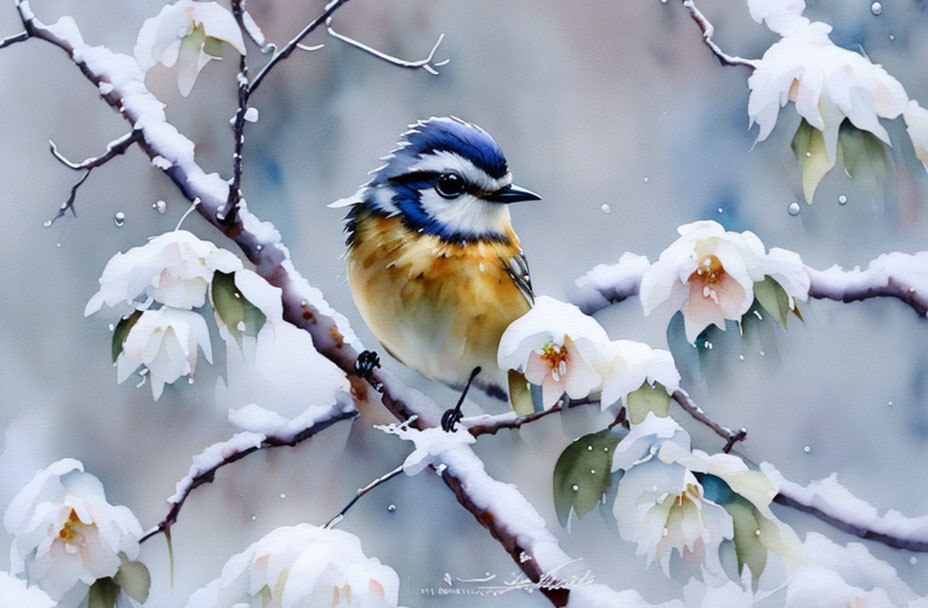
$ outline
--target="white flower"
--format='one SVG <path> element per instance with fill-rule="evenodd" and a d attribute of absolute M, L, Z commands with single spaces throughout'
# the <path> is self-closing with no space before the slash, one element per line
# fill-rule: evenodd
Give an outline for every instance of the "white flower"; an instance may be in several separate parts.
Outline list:
<path fill-rule="evenodd" d="M 123 302 L 140 306 L 150 298 L 169 306 L 188 309 L 201 306 L 205 303 L 207 288 L 215 272 L 232 273 L 242 268 L 241 260 L 231 252 L 219 248 L 211 242 L 201 240 L 188 231 L 176 230 L 155 237 L 142 246 L 133 248 L 125 253 L 117 253 L 108 261 L 100 278 L 100 289 L 88 302 L 83 313 L 87 316 L 99 310 L 103 303 L 114 306 Z"/>
<path fill-rule="evenodd" d="M 656 457 L 662 445 L 675 444 L 688 451 L 690 439 L 686 432 L 670 418 L 660 418 L 650 412 L 643 422 L 633 427 L 627 436 L 616 446 L 612 470 L 624 469 L 624 474 L 620 480 L 613 509 L 621 537 L 638 545 L 637 554 L 647 556 L 648 564 L 657 559 L 668 577 L 671 554 L 676 550 L 683 559 L 701 564 L 710 574 L 717 575 L 722 572 L 718 551 L 722 542 L 733 537 L 734 531 L 732 518 L 723 507 L 706 499 L 702 486 L 691 471 L 679 464 L 665 462 Z"/>
<path fill-rule="evenodd" d="M 11 570 L 13 574 L 25 573 L 29 582 L 37 585 L 64 608 L 76 606 L 85 598 L 89 588 L 97 579 L 114 576 L 121 566 L 120 552 L 130 561 L 138 556 L 142 528 L 132 512 L 125 506 L 113 506 L 107 502 L 102 484 L 95 476 L 84 472 L 82 464 L 75 459 L 63 459 L 40 471 L 12 500 L 4 516 L 4 527 L 13 538 L 10 552 Z"/>
<path fill-rule="evenodd" d="M 182 376 L 191 375 L 195 372 L 198 346 L 202 349 L 207 361 L 212 362 L 212 354 L 208 328 L 202 316 L 194 312 L 166 307 L 160 309 L 144 311 L 129 332 L 117 360 L 117 382 L 122 383 L 142 364 L 148 371 L 154 399 L 159 399 L 165 383 L 170 384 Z"/>
<path fill-rule="evenodd" d="M 446 452 L 475 443 L 476 438 L 461 426 L 453 432 L 447 432 L 438 427 L 425 429 L 421 431 L 409 426 L 410 420 L 399 424 L 393 424 L 375 427 L 389 434 L 394 434 L 404 440 L 414 442 L 415 446 L 414 451 L 404 460 L 403 469 L 406 474 L 412 476 L 417 474 L 430 465 L 439 465 Z"/>
<path fill-rule="evenodd" d="M 912 143 L 917 157 L 928 171 L 928 110 L 923 109 L 915 100 L 911 100 L 903 115 L 907 126 L 907 131 Z"/>
<path fill-rule="evenodd" d="M 764 247 L 758 237 L 748 230 L 742 233 L 728 232 L 715 221 L 699 221 L 678 227 L 680 238 L 661 253 L 660 258 L 643 274 L 640 290 L 641 301 L 646 315 L 665 302 L 683 312 L 687 340 L 692 343 L 705 328 L 713 324 L 724 330 L 726 319 L 739 320 L 749 309 L 754 299 L 753 282 L 763 279 L 759 264 L 765 255 Z"/>
<path fill-rule="evenodd" d="M 789 575 L 785 608 L 823 608 L 835 606 L 848 606 L 852 608 L 889 608 L 924 605 L 914 592 L 900 578 L 892 566 L 872 556 L 863 544 L 854 542 L 842 546 L 815 532 L 808 532 L 802 549 L 809 559 L 808 564 L 795 570 Z"/>
<path fill-rule="evenodd" d="M 800 16 L 805 8 L 805 0 L 748 0 L 749 11 L 753 19 L 759 23 L 766 21 L 768 27 L 773 31 L 785 35 L 792 28 L 808 24 L 808 20 Z"/>
<path fill-rule="evenodd" d="M 182 95 L 188 96 L 201 69 L 212 59 L 221 57 L 221 42 L 227 42 L 243 55 L 246 51 L 242 34 L 232 14 L 225 8 L 214 2 L 203 2 L 188 0 L 181 0 L 162 8 L 158 16 L 146 20 L 139 32 L 134 51 L 135 58 L 142 70 L 146 71 L 158 63 L 171 67 L 178 63 L 178 86 Z"/>
<path fill-rule="evenodd" d="M 396 608 L 398 600 L 399 579 L 395 571 L 378 560 L 364 555 L 359 538 L 349 533 L 335 529 L 325 529 L 306 524 L 277 528 L 229 560 L 224 566 L 220 577 L 194 593 L 186 604 L 186 608 L 228 608 L 232 606 L 272 606 L 280 608 L 302 608 L 331 606 L 341 608 Z"/>
<path fill-rule="evenodd" d="M 38 587 L 28 587 L 24 580 L 14 577 L 6 572 L 0 572 L 0 598 L 3 598 L 5 606 L 18 606 L 32 608 L 53 608 L 57 603 Z"/>
<path fill-rule="evenodd" d="M 861 55 L 834 45 L 828 36 L 832 26 L 819 22 L 811 23 L 806 18 L 793 15 L 787 11 L 764 15 L 770 26 L 785 36 L 767 50 L 748 81 L 750 92 L 748 111 L 752 126 L 755 122 L 761 127 L 757 140 L 763 141 L 775 126 L 780 108 L 793 100 L 797 111 L 811 126 L 823 132 L 826 151 L 831 165 L 835 162 L 839 128 L 845 117 L 860 130 L 869 131 L 889 145 L 889 135 L 879 122 L 880 117 L 894 119 L 906 109 L 908 98 L 903 86 L 882 68 Z"/>
<path fill-rule="evenodd" d="M 593 318 L 582 313 L 577 307 L 546 296 L 540 296 L 536 300 L 533 308 L 511 324 L 502 335 L 498 351 L 498 364 L 503 369 L 521 370 L 529 382 L 542 387 L 542 398 L 545 408 L 552 406 L 566 392 L 568 396 L 575 399 L 585 397 L 600 386 L 601 378 L 591 365 L 598 346 L 607 344 L 609 340 L 607 333 Z"/>
<path fill-rule="evenodd" d="M 672 355 L 666 350 L 654 349 L 643 343 L 625 340 L 611 341 L 601 348 L 594 366 L 603 379 L 601 398 L 601 407 L 605 408 L 617 402 L 629 393 L 638 389 L 646 382 L 651 384 L 660 383 L 671 393 L 679 388 L 680 375 L 676 369 Z"/>

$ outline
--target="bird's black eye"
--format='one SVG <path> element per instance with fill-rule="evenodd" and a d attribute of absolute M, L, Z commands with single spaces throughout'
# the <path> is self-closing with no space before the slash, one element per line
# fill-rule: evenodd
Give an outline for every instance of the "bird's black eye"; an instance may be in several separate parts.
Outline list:
<path fill-rule="evenodd" d="M 435 189 L 440 196 L 449 199 L 457 197 L 465 191 L 465 181 L 461 176 L 455 173 L 443 173 L 437 179 L 435 185 Z"/>

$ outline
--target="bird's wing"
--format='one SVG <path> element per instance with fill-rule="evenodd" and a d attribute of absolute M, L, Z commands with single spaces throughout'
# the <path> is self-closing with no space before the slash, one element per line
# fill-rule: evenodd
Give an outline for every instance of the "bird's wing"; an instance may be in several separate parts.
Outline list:
<path fill-rule="evenodd" d="M 520 252 L 508 260 L 507 268 L 507 272 L 530 305 L 534 305 L 534 294 L 532 286 L 528 264 L 524 253 Z"/>

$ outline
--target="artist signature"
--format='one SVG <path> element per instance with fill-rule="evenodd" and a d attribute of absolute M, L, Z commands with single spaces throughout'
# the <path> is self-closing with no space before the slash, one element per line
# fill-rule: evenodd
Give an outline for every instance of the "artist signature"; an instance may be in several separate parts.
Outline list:
<path fill-rule="evenodd" d="M 583 570 L 564 575 L 557 572 L 546 573 L 537 581 L 532 581 L 528 576 L 521 572 L 515 572 L 508 577 L 502 577 L 488 572 L 484 576 L 469 578 L 454 576 L 446 571 L 442 578 L 444 585 L 436 587 L 425 587 L 420 589 L 420 595 L 437 596 L 499 596 L 514 591 L 521 590 L 532 594 L 535 590 L 550 589 L 569 589 L 592 584 L 594 578 L 590 570 Z M 564 567 L 575 563 L 571 562 Z"/>

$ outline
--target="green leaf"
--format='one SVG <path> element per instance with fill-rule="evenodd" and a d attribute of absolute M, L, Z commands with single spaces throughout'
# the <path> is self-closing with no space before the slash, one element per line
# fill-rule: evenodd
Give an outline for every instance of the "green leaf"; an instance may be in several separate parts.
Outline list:
<path fill-rule="evenodd" d="M 803 119 L 792 140 L 791 146 L 801 170 L 803 191 L 806 201 L 811 205 L 816 190 L 822 179 L 835 164 L 835 159 L 828 156 L 822 131 L 815 128 Z"/>
<path fill-rule="evenodd" d="M 553 474 L 554 504 L 558 518 L 562 526 L 566 526 L 572 508 L 580 518 L 595 507 L 609 487 L 611 480 L 611 464 L 614 449 L 620 439 L 609 428 L 599 432 L 583 436 L 572 443 L 562 452 L 555 466 Z"/>
<path fill-rule="evenodd" d="M 111 349 L 113 363 L 117 361 L 118 355 L 122 352 L 124 343 L 130 330 L 137 322 L 141 316 L 143 311 L 137 310 L 130 315 L 122 317 L 116 326 L 113 333 Z"/>
<path fill-rule="evenodd" d="M 890 163 L 885 144 L 870 132 L 857 129 L 848 121 L 843 121 L 839 133 L 839 143 L 842 153 L 845 170 L 852 180 L 870 190 L 874 198 L 881 198 L 891 169 Z"/>
<path fill-rule="evenodd" d="M 246 299 L 235 285 L 233 273 L 214 272 L 211 291 L 213 309 L 241 348 L 244 336 L 256 337 L 266 322 L 266 317 L 262 311 Z"/>
<path fill-rule="evenodd" d="M 789 297 L 786 292 L 779 283 L 769 276 L 765 276 L 763 281 L 754 282 L 754 294 L 756 299 L 759 304 L 765 311 L 779 322 L 781 326 L 786 327 L 788 317 L 792 309 L 790 308 Z M 753 314 L 749 312 L 746 314 Z"/>
<path fill-rule="evenodd" d="M 140 603 L 144 603 L 148 598 L 151 582 L 151 578 L 148 569 L 143 563 L 136 561 L 129 561 L 124 553 L 120 552 L 121 565 L 114 578 L 115 583 L 130 597 Z"/>
<path fill-rule="evenodd" d="M 671 397 L 660 383 L 655 383 L 653 387 L 646 381 L 640 388 L 628 394 L 627 399 L 629 414 L 629 419 L 632 424 L 638 424 L 642 422 L 650 411 L 661 417 L 668 417 Z"/>
<path fill-rule="evenodd" d="M 753 504 L 738 494 L 733 494 L 731 500 L 722 505 L 731 516 L 734 524 L 734 533 L 733 540 L 738 562 L 738 571 L 740 575 L 745 565 L 749 566 L 752 576 L 752 586 L 756 592 L 757 582 L 765 567 L 767 559 L 767 549 L 762 542 L 758 533 L 762 529 L 760 521 L 765 519 L 760 516 Z"/>
<path fill-rule="evenodd" d="M 520 416 L 530 414 L 535 411 L 531 390 L 528 382 L 522 373 L 514 370 L 509 370 L 508 375 L 508 380 L 510 401 L 514 412 Z"/>
<path fill-rule="evenodd" d="M 107 577 L 105 578 L 97 579 L 90 588 L 89 593 L 88 608 L 114 608 L 119 592 L 119 587 L 115 582 L 113 578 Z"/>

